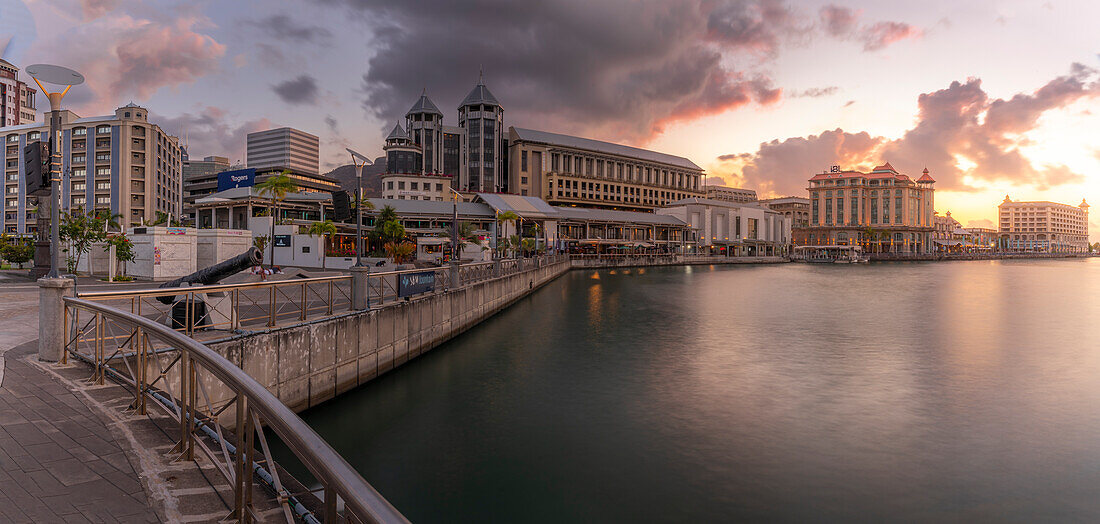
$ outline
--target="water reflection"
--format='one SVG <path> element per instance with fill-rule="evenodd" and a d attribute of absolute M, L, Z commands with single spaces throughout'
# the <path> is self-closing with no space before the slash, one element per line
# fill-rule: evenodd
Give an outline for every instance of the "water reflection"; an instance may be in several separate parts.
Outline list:
<path fill-rule="evenodd" d="M 1093 325 L 1100 312 L 1100 259 L 822 267 L 814 265 L 655 268 L 631 273 L 574 271 L 431 354 L 304 416 L 414 522 L 560 521 L 915 520 L 1095 521 L 1100 518 L 1100 376 L 1100 331 Z"/>

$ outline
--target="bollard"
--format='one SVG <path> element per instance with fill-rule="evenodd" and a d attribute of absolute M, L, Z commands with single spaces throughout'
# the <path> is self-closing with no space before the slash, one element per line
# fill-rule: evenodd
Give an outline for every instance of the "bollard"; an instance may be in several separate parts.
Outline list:
<path fill-rule="evenodd" d="M 368 284 L 370 270 L 370 266 L 354 266 L 350 268 L 352 276 L 352 293 L 351 310 L 362 310 L 369 309 Z"/>
<path fill-rule="evenodd" d="M 39 309 L 39 337 L 38 346 L 39 360 L 47 362 L 59 362 L 64 352 L 67 332 L 64 325 L 65 309 L 63 296 L 73 296 L 74 286 L 74 280 L 66 278 L 42 278 L 37 281 L 40 288 Z"/>

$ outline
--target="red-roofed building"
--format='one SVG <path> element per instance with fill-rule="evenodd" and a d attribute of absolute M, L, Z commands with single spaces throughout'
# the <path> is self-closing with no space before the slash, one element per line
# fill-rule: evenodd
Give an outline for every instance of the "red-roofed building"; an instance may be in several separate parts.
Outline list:
<path fill-rule="evenodd" d="M 836 165 L 828 172 L 817 174 L 809 179 L 810 212 L 809 225 L 791 232 L 796 245 L 860 245 L 867 253 L 904 253 L 921 254 L 931 252 L 933 227 L 934 191 L 934 180 L 925 168 L 921 178 L 915 180 L 899 172 L 887 162 L 868 173 L 851 170 L 842 170 Z"/>

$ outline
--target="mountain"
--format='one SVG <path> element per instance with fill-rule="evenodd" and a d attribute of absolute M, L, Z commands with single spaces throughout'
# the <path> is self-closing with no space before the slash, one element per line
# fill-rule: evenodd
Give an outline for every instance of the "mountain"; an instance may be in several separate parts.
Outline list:
<path fill-rule="evenodd" d="M 381 197 L 382 184 L 380 176 L 385 172 L 385 157 L 380 157 L 374 160 L 374 164 L 365 166 L 363 170 L 363 187 L 364 197 L 375 198 Z M 348 191 L 350 195 L 354 197 L 356 187 L 356 167 L 352 165 L 345 165 L 337 168 L 325 174 L 325 175 L 336 179 L 342 189 Z"/>

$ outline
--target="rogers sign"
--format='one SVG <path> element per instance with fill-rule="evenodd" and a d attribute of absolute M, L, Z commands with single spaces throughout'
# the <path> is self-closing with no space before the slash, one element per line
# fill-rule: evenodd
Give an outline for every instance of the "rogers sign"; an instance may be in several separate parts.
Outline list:
<path fill-rule="evenodd" d="M 229 189 L 240 187 L 247 187 L 255 185 L 256 170 L 251 168 L 246 169 L 227 171 L 222 172 L 218 174 L 218 184 L 217 191 L 223 191 Z"/>

